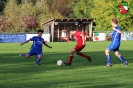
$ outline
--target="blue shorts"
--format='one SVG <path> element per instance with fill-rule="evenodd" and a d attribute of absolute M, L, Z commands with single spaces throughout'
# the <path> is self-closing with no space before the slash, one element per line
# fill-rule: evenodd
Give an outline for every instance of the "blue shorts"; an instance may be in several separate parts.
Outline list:
<path fill-rule="evenodd" d="M 111 51 L 119 51 L 119 48 L 120 44 L 114 44 L 116 45 L 110 44 L 107 49 Z"/>
<path fill-rule="evenodd" d="M 37 55 L 42 55 L 42 51 L 40 50 L 35 49 L 31 49 L 29 53 L 27 53 L 31 56 L 34 55 L 39 56 Z"/>

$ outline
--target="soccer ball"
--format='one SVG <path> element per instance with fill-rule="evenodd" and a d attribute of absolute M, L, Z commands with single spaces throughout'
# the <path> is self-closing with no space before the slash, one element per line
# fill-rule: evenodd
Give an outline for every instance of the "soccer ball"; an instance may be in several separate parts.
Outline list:
<path fill-rule="evenodd" d="M 62 66 L 63 65 L 63 61 L 62 60 L 58 60 L 57 63 L 58 66 Z"/>

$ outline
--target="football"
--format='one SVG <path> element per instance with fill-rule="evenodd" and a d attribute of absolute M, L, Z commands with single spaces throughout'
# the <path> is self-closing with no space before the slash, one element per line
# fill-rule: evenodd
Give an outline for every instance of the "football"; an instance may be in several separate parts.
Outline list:
<path fill-rule="evenodd" d="M 62 60 L 58 60 L 57 63 L 58 66 L 62 66 L 63 65 L 63 61 Z"/>

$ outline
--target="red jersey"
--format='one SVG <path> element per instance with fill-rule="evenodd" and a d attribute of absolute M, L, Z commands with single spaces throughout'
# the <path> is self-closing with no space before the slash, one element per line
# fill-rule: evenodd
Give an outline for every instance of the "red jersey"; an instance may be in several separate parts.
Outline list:
<path fill-rule="evenodd" d="M 83 33 L 76 31 L 74 34 L 74 36 L 77 42 L 77 45 L 82 45 L 82 43 L 83 41 L 81 36 L 79 36 Z"/>

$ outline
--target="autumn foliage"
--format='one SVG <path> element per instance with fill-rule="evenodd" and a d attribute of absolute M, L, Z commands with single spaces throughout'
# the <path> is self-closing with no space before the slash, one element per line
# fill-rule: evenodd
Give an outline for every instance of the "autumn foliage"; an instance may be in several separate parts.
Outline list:
<path fill-rule="evenodd" d="M 114 8 L 117 8 L 113 5 L 115 4 L 117 0 L 0 0 L 0 33 L 9 32 L 7 33 L 16 32 L 34 32 L 39 28 L 43 28 L 43 27 L 42 23 L 52 18 L 97 18 L 94 21 L 96 25 L 94 27 L 96 32 L 97 31 L 111 31 L 112 29 L 110 25 L 110 19 L 113 17 L 117 18 L 119 22 L 119 24 L 122 28 L 122 30 L 126 30 L 133 31 L 133 10 L 131 10 L 130 14 L 129 14 L 125 16 L 121 16 L 117 14 L 116 13 Z M 130 3 L 131 0 L 125 0 L 123 1 L 127 1 L 130 8 L 129 9 L 133 8 L 133 4 L 132 6 Z M 118 0 L 118 4 L 120 1 L 122 0 Z"/>

